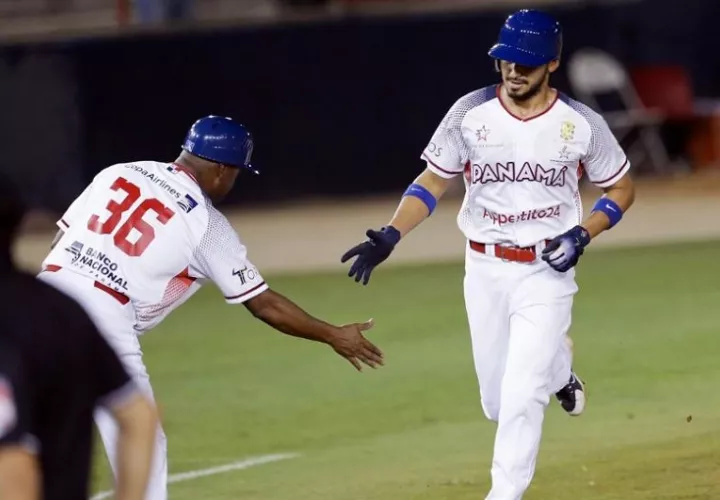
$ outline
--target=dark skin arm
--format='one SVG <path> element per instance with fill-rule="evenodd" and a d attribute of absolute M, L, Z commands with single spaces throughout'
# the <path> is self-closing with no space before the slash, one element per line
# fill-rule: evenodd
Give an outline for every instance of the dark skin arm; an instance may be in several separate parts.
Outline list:
<path fill-rule="evenodd" d="M 351 324 L 338 327 L 313 317 L 287 298 L 280 294 L 271 290 L 267 290 L 244 303 L 248 310 L 257 318 L 279 331 L 285 334 L 330 345 L 338 354 L 348 360 L 357 370 L 361 371 L 363 363 L 373 368 L 383 364 L 383 353 L 363 336 L 363 332 L 369 330 L 373 325 L 372 320 L 364 323 Z"/>
<path fill-rule="evenodd" d="M 619 181 L 603 190 L 607 197 L 615 202 L 625 212 L 630 208 L 634 201 L 635 197 L 635 187 L 631 177 L 626 174 Z M 594 238 L 609 228 L 610 221 L 605 213 L 597 211 L 592 213 L 582 225 L 588 232 L 591 238 Z"/>
<path fill-rule="evenodd" d="M 244 303 L 247 309 L 257 318 L 279 331 L 288 335 L 328 344 L 341 356 L 347 359 L 357 370 L 362 371 L 361 362 L 373 368 L 383 364 L 383 355 L 380 349 L 363 337 L 362 332 L 369 330 L 373 325 L 372 320 L 364 323 L 343 325 L 339 327 L 329 324 L 311 316 L 294 303 L 282 295 L 271 290 L 267 290 Z M 51 249 L 55 246 L 64 233 L 59 229 L 51 245 Z"/>

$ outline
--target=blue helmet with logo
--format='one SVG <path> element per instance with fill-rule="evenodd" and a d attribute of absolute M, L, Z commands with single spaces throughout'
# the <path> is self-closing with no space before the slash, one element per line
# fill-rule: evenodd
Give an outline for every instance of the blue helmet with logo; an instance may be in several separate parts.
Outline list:
<path fill-rule="evenodd" d="M 530 67 L 538 67 L 560 58 L 562 47 L 562 29 L 560 24 L 553 16 L 541 11 L 524 9 L 511 14 L 506 20 L 500 31 L 497 43 L 489 51 L 489 55 L 498 60 L 502 60 Z"/>
<path fill-rule="evenodd" d="M 194 156 L 216 163 L 239 168 L 246 168 L 258 173 L 251 167 L 251 160 L 254 144 L 253 137 L 245 126 L 233 120 L 232 118 L 211 115 L 195 121 L 189 131 L 181 148 Z"/>

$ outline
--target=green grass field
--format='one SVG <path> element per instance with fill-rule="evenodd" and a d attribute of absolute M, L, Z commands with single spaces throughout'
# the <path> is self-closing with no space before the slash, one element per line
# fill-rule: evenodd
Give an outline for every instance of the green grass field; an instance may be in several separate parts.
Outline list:
<path fill-rule="evenodd" d="M 170 473 L 202 469 L 268 453 L 297 452 L 300 458 L 171 485 L 171 499 L 320 500 L 478 500 L 487 494 L 494 425 L 483 417 L 473 368 L 462 295 L 462 264 L 378 269 L 369 287 L 360 287 L 340 273 L 320 275 L 269 277 L 270 284 L 318 316 L 341 323 L 375 318 L 376 326 L 368 335 L 386 351 L 386 367 L 359 373 L 325 346 L 283 336 L 253 319 L 243 307 L 227 306 L 214 288 L 205 289 L 143 340 L 146 360 L 162 410 L 169 441 Z M 589 402 L 585 415 L 569 418 L 554 400 L 549 408 L 536 476 L 526 498 L 532 500 L 720 499 L 720 241 L 638 249 L 589 252 L 578 270 L 579 289 L 574 312 L 575 368 L 588 384 Z M 109 486 L 104 458 L 98 462 L 96 489 Z"/>

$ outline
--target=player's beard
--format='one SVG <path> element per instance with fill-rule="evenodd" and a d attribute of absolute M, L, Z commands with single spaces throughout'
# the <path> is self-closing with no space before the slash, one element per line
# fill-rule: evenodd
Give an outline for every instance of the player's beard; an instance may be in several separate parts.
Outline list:
<path fill-rule="evenodd" d="M 542 90 L 543 86 L 547 79 L 549 74 L 549 69 L 546 65 L 543 70 L 542 76 L 524 92 L 515 92 L 510 90 L 509 86 L 506 85 L 506 91 L 508 96 L 512 99 L 516 101 L 522 102 L 527 101 L 535 96 Z"/>

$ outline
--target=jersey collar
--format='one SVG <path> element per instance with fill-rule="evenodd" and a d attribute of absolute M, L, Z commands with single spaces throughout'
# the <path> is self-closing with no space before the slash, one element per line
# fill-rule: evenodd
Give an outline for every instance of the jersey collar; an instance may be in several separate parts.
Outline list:
<path fill-rule="evenodd" d="M 526 117 L 521 117 L 513 113 L 506 105 L 501 95 L 501 90 L 502 84 L 498 84 L 496 88 L 496 95 L 499 102 L 501 106 L 509 115 L 518 120 L 523 122 L 527 122 L 535 119 L 546 114 L 554 107 L 558 100 L 560 96 L 560 92 L 556 90 L 556 94 L 553 100 L 547 108 L 537 114 Z"/>
<path fill-rule="evenodd" d="M 193 172 L 188 168 L 182 165 L 176 164 L 178 163 L 172 163 L 172 166 L 178 171 L 183 173 L 189 177 L 194 182 L 199 185 L 199 183 Z"/>

